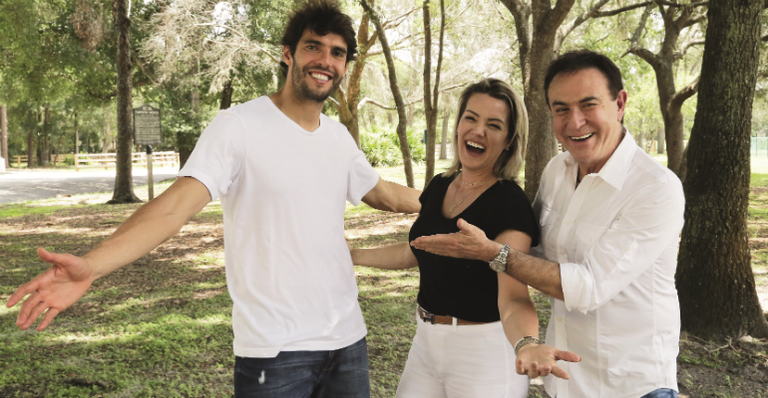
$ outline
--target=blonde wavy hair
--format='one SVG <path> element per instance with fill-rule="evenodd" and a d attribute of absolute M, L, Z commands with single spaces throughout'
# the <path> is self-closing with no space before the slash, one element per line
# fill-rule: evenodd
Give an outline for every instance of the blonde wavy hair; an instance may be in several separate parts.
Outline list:
<path fill-rule="evenodd" d="M 493 173 L 497 179 L 514 181 L 519 183 L 519 175 L 523 165 L 526 152 L 529 127 L 527 111 L 522 98 L 511 86 L 501 80 L 493 78 L 487 78 L 468 86 L 461 94 L 458 114 L 454 131 L 453 144 L 458 146 L 458 125 L 466 109 L 469 99 L 476 94 L 485 94 L 491 97 L 505 102 L 510 109 L 509 118 L 507 123 L 508 129 L 506 140 L 507 148 L 501 153 L 494 166 Z M 452 164 L 444 174 L 451 175 L 462 170 L 462 165 L 458 155 L 458 149 L 454 148 L 455 157 Z"/>

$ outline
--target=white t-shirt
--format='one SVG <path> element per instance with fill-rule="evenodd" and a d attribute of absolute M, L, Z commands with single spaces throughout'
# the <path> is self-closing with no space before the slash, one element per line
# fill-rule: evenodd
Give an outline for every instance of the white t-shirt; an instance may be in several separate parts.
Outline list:
<path fill-rule="evenodd" d="M 224 239 L 227 283 L 233 302 L 234 353 L 242 357 L 274 357 L 281 351 L 314 350 L 332 350 L 345 347 L 363 338 L 367 332 L 357 298 L 358 291 L 351 257 L 344 238 L 344 214 L 347 200 L 356 205 L 376 184 L 379 178 L 343 125 L 321 114 L 320 125 L 313 133 L 304 130 L 279 110 L 268 97 L 262 97 L 218 113 L 200 137 L 193 152 L 178 176 L 195 177 L 208 188 L 212 199 L 221 198 L 224 217 Z"/>

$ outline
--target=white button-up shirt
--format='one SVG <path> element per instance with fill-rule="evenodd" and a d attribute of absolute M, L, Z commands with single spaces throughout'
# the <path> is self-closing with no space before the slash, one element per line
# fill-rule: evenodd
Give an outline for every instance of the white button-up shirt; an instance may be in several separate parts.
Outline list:
<path fill-rule="evenodd" d="M 558 362 L 572 376 L 568 381 L 548 376 L 545 380 L 546 392 L 558 398 L 637 398 L 658 388 L 677 389 L 676 370 L 680 324 L 679 306 L 674 278 L 679 237 L 683 225 L 684 197 L 681 183 L 675 175 L 641 150 L 627 131 L 614 153 L 598 173 L 589 174 L 577 185 L 578 164 L 569 153 L 563 153 L 552 159 L 544 171 L 534 207 L 542 228 L 542 242 L 534 251 L 538 256 L 560 264 L 564 301 L 552 299 L 552 313 L 547 332 L 547 344 L 576 353 L 582 357 L 581 363 Z"/>

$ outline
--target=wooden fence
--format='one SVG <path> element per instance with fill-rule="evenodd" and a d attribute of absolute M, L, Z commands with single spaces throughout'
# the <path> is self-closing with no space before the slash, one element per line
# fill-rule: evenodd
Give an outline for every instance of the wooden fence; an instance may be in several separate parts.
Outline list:
<path fill-rule="evenodd" d="M 21 164 L 28 164 L 28 155 L 17 155 L 13 157 L 13 161 L 9 162 L 11 167 L 15 166 L 17 168 L 21 168 Z M 60 154 L 56 155 L 51 154 L 50 157 L 50 162 L 54 164 L 63 163 L 65 158 L 67 155 Z"/>
<path fill-rule="evenodd" d="M 102 154 L 87 154 L 65 155 L 52 155 L 51 163 L 63 163 L 65 156 L 73 156 L 75 168 L 78 172 L 80 168 L 94 168 L 103 167 L 106 171 L 110 167 L 115 167 L 116 161 L 116 153 L 104 153 Z M 179 163 L 179 154 L 171 151 L 169 152 L 155 152 L 152 159 L 153 166 L 167 166 L 176 167 Z M 132 154 L 132 164 L 135 166 L 146 166 L 147 162 L 147 154 L 143 152 L 137 152 Z M 22 164 L 26 164 L 28 161 L 26 154 L 19 156 L 14 156 L 14 160 L 11 164 L 20 169 Z"/>
<path fill-rule="evenodd" d="M 78 172 L 80 168 L 85 168 L 104 167 L 106 171 L 110 167 L 115 167 L 116 161 L 116 153 L 106 153 L 104 154 L 81 154 L 75 155 L 75 168 Z M 170 151 L 168 152 L 154 152 L 152 159 L 153 166 L 164 166 L 169 165 L 173 167 L 179 164 L 179 154 L 175 152 Z M 147 162 L 147 154 L 144 152 L 136 152 L 132 154 L 132 162 L 134 166 L 146 166 Z"/>

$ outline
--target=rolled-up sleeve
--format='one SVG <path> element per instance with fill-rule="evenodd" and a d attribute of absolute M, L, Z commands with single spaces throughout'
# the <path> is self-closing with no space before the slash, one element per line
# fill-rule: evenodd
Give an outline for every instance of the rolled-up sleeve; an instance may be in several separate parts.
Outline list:
<path fill-rule="evenodd" d="M 599 308 L 618 294 L 652 266 L 662 254 L 666 250 L 677 243 L 683 225 L 684 197 L 681 184 L 676 180 L 642 187 L 631 195 L 614 220 L 607 227 L 580 225 L 571 233 L 577 235 L 572 239 L 582 244 L 590 244 L 583 253 L 583 258 L 576 262 L 564 262 L 560 264 L 560 270 L 565 304 L 567 309 L 585 312 Z"/>

